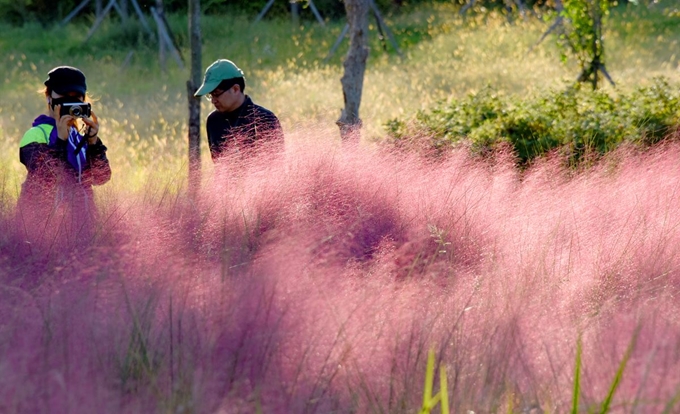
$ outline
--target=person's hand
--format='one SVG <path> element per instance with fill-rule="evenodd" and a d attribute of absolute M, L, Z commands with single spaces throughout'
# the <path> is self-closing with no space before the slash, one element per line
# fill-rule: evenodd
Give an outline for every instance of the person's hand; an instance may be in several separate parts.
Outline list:
<path fill-rule="evenodd" d="M 91 111 L 91 118 L 82 118 L 83 122 L 87 125 L 87 130 L 86 128 L 85 136 L 88 140 L 88 144 L 93 145 L 97 143 L 98 137 L 99 126 L 98 119 L 95 113 Z"/>
<path fill-rule="evenodd" d="M 65 141 L 68 139 L 70 127 L 75 124 L 75 119 L 72 115 L 67 115 L 61 116 L 60 114 L 61 104 L 55 106 L 55 113 L 57 116 L 56 122 L 57 124 L 57 130 L 58 138 Z"/>

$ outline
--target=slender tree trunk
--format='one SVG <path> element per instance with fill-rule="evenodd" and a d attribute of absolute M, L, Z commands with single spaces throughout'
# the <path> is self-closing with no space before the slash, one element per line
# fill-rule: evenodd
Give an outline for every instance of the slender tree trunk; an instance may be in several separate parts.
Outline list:
<path fill-rule="evenodd" d="M 128 0 L 118 0 L 118 1 L 122 15 L 122 20 L 127 20 L 129 16 L 129 13 Z"/>
<path fill-rule="evenodd" d="M 350 41 L 350 47 L 343 63 L 344 69 L 344 74 L 341 81 L 345 106 L 340 117 L 336 123 L 340 129 L 341 138 L 345 141 L 349 140 L 358 142 L 360 137 L 361 121 L 359 117 L 359 109 L 361 101 L 365 70 L 369 50 L 367 45 L 369 0 L 345 0 L 345 5 L 349 27 Z"/>
<path fill-rule="evenodd" d="M 200 0 L 189 0 L 188 11 L 189 28 L 191 51 L 191 78 L 187 83 L 189 112 L 188 131 L 189 178 L 189 186 L 194 195 L 200 182 L 200 99 L 193 96 L 201 82 L 202 62 L 202 46 L 200 24 Z"/>
<path fill-rule="evenodd" d="M 102 1 L 103 0 L 95 0 L 95 10 L 96 16 L 97 18 L 101 16 L 103 10 Z"/>
<path fill-rule="evenodd" d="M 159 59 L 160 65 L 162 72 L 166 72 L 166 63 L 167 57 L 166 50 L 166 46 L 163 40 L 162 32 L 162 28 L 159 23 L 157 30 L 158 41 L 159 53 Z M 163 16 L 164 13 L 163 0 L 156 0 L 156 10 L 159 16 Z"/>
<path fill-rule="evenodd" d="M 601 64 L 602 56 L 601 58 L 602 50 L 601 44 L 602 42 L 601 17 L 601 8 L 599 0 L 593 0 L 592 6 L 593 6 L 593 42 L 592 46 L 593 50 L 592 75 L 593 77 L 592 84 L 595 91 L 598 87 L 598 72 Z"/>
<path fill-rule="evenodd" d="M 296 1 L 291 1 L 290 3 L 292 20 L 292 24 L 294 29 L 298 29 L 300 25 L 300 10 L 299 3 Z"/>

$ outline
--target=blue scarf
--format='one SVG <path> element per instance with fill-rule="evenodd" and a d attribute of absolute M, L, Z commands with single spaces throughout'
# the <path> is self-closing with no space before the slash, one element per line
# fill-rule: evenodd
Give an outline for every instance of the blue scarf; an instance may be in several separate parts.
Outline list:
<path fill-rule="evenodd" d="M 80 181 L 83 169 L 86 164 L 87 160 L 86 152 L 88 144 L 86 139 L 79 133 L 75 127 L 70 127 L 69 132 L 69 136 L 67 142 L 67 158 L 68 162 L 78 173 L 78 180 Z M 55 148 L 57 143 L 58 137 L 56 122 L 54 118 L 45 115 L 41 115 L 33 121 L 32 127 L 38 126 L 42 124 L 48 124 L 54 126 L 49 137 L 48 147 Z M 79 151 L 76 154 L 79 144 L 85 139 Z"/>

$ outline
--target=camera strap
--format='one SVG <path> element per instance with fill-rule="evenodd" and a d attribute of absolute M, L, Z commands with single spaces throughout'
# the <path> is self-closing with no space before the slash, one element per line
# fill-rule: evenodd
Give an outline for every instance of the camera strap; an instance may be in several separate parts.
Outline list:
<path fill-rule="evenodd" d="M 75 147 L 74 153 L 77 154 L 81 151 L 85 144 L 86 142 L 87 144 L 88 139 L 87 137 L 83 135 L 80 140 Z"/>

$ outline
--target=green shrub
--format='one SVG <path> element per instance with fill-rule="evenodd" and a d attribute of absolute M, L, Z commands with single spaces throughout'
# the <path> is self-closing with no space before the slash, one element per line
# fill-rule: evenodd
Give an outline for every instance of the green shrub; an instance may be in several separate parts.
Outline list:
<path fill-rule="evenodd" d="M 429 111 L 421 111 L 408 120 L 393 119 L 386 124 L 391 142 L 397 145 L 425 147 L 440 152 L 458 143 L 468 143 L 474 152 L 485 154 L 493 150 L 503 143 L 511 144 L 521 164 L 525 164 L 534 158 L 556 150 L 566 156 L 570 163 L 578 163 L 585 154 L 604 154 L 625 142 L 647 145 L 655 143 L 667 136 L 680 121 L 680 99 L 677 88 L 661 78 L 656 78 L 651 86 L 639 88 L 628 94 L 611 95 L 607 92 L 577 87 L 571 87 L 562 91 L 551 91 L 524 99 L 516 96 L 503 96 L 491 87 L 485 88 L 460 100 L 450 100 Z"/>

